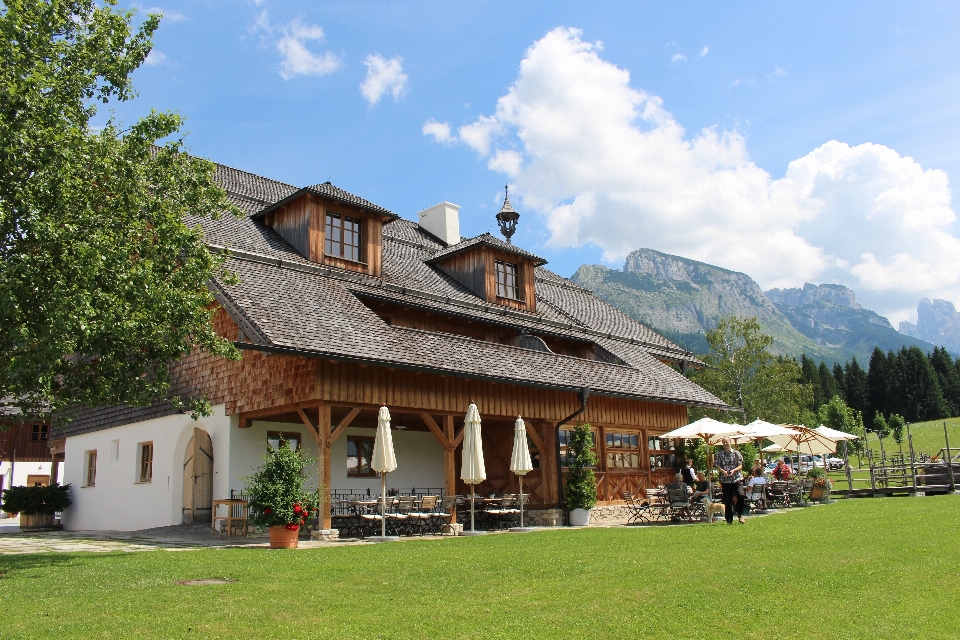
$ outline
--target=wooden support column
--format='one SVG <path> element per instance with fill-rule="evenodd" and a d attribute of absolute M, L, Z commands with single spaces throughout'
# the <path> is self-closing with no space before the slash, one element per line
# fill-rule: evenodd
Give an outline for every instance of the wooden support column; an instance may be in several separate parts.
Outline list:
<path fill-rule="evenodd" d="M 443 450 L 444 472 L 444 491 L 446 495 L 455 495 L 456 491 L 455 476 L 455 452 L 457 440 L 454 436 L 453 416 L 444 416 L 444 426 L 442 430 L 431 415 L 422 411 L 419 416 L 441 445 Z"/>
<path fill-rule="evenodd" d="M 453 444 L 454 440 L 454 419 L 452 415 L 448 415 L 444 417 L 444 433 L 451 446 L 444 448 L 444 464 L 445 494 L 451 496 L 456 494 L 455 444 Z"/>
<path fill-rule="evenodd" d="M 308 428 L 318 447 L 318 481 L 321 491 L 319 510 L 319 519 L 320 529 L 327 530 L 331 528 L 330 484 L 331 480 L 331 458 L 330 451 L 331 421 L 330 406 L 322 405 L 318 408 L 319 416 L 318 422 L 315 426 L 303 409 L 297 408 L 297 412 L 303 422 Z"/>
<path fill-rule="evenodd" d="M 544 504 L 556 506 L 560 503 L 557 493 L 557 484 L 558 462 L 556 458 L 556 437 L 554 425 L 549 422 L 538 422 L 534 426 L 540 437 L 538 447 L 542 445 L 540 452 L 540 464 L 543 478 L 541 488 Z"/>
<path fill-rule="evenodd" d="M 49 476 L 49 485 L 52 486 L 58 483 L 59 463 L 64 459 L 65 445 L 65 439 L 51 441 L 49 445 L 51 453 L 51 468 Z"/>

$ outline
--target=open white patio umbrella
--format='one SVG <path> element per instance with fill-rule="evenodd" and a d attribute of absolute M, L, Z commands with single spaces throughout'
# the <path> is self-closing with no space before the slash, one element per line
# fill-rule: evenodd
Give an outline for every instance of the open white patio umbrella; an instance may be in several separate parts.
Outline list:
<path fill-rule="evenodd" d="M 696 421 L 663 434 L 659 438 L 666 438 L 703 439 L 707 444 L 707 451 L 708 463 L 707 476 L 712 491 L 712 482 L 710 472 L 712 465 L 712 457 L 710 450 L 711 441 L 727 436 L 731 437 L 743 434 L 745 427 L 741 425 L 724 423 L 708 417 L 704 417 Z"/>
<path fill-rule="evenodd" d="M 377 428 L 371 464 L 371 468 L 380 474 L 382 487 L 381 494 L 381 537 L 386 538 L 385 529 L 386 499 L 386 484 L 385 477 L 386 473 L 396 470 L 397 466 L 390 428 L 391 417 L 387 406 L 382 406 L 379 410 Z"/>
<path fill-rule="evenodd" d="M 852 474 L 849 462 L 848 447 L 847 442 L 861 438 L 852 434 L 830 428 L 823 425 L 821 425 L 813 430 L 837 442 L 843 442 L 843 459 L 849 490 L 853 491 L 853 485 Z"/>
<path fill-rule="evenodd" d="M 471 532 L 475 532 L 475 486 L 486 479 L 481 436 L 481 421 L 476 404 L 470 403 L 465 419 L 462 455 L 461 480 L 471 486 Z"/>
<path fill-rule="evenodd" d="M 837 442 L 814 430 L 801 425 L 785 425 L 797 432 L 792 435 L 775 435 L 768 438 L 786 450 L 802 453 L 808 453 L 812 455 L 835 453 L 837 446 Z M 799 460 L 797 470 L 799 473 Z"/>
<path fill-rule="evenodd" d="M 524 528 L 523 517 L 523 489 L 522 484 L 523 476 L 533 469 L 528 447 L 525 423 L 520 415 L 515 423 L 514 442 L 510 465 L 510 471 L 518 475 L 520 494 L 520 528 Z"/>
<path fill-rule="evenodd" d="M 796 435 L 796 430 L 790 426 L 773 424 L 762 420 L 758 418 L 744 427 L 745 437 L 753 440 L 770 439 L 774 436 L 791 436 Z"/>

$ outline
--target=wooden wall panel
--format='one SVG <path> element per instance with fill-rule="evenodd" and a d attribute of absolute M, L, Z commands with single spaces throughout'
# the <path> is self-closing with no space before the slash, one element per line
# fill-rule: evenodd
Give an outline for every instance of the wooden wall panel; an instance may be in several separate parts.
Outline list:
<path fill-rule="evenodd" d="M 240 362 L 212 356 L 197 349 L 171 367 L 172 390 L 185 400 L 203 394 L 213 405 L 225 403 L 227 415 L 285 405 L 314 399 L 317 393 L 317 360 L 290 356 L 268 356 L 261 352 L 244 350 Z M 238 328 L 221 307 L 214 316 L 214 328 L 218 335 L 234 341 L 238 333 Z"/>
<path fill-rule="evenodd" d="M 313 205 L 309 197 L 302 197 L 291 202 L 274 212 L 272 227 L 285 239 L 303 256 L 309 259 L 312 254 L 312 242 L 311 233 L 313 229 L 312 218 Z"/>

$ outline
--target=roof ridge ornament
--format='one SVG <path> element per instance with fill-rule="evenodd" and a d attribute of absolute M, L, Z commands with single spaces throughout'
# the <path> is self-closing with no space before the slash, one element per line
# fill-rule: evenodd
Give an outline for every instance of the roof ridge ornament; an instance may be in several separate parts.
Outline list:
<path fill-rule="evenodd" d="M 500 211 L 496 216 L 502 235 L 505 237 L 507 244 L 512 244 L 511 239 L 515 232 L 518 220 L 520 216 L 514 209 L 509 200 L 508 193 L 508 185 L 505 185 L 505 198 L 504 203 Z"/>

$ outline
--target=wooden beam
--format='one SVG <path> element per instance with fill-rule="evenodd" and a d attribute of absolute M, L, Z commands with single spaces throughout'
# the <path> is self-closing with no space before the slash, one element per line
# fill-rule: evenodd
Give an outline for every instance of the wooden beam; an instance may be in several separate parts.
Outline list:
<path fill-rule="evenodd" d="M 336 441 L 343 432 L 351 423 L 361 410 L 361 407 L 354 407 L 343 419 L 332 432 L 329 437 L 327 446 L 329 447 L 332 443 Z"/>
<path fill-rule="evenodd" d="M 331 451 L 330 442 L 331 414 L 329 406 L 324 405 L 319 407 L 318 433 L 319 437 L 318 473 L 321 490 L 320 521 L 320 528 L 328 531 L 331 527 Z"/>
<path fill-rule="evenodd" d="M 544 443 L 537 430 L 535 426 L 531 425 L 526 431 L 535 445 L 538 449 L 541 454 L 541 459 L 545 453 L 546 453 Z"/>
<path fill-rule="evenodd" d="M 321 445 L 321 436 L 318 427 L 310 419 L 302 409 L 298 408 L 296 411 L 299 415 L 303 423 L 307 426 L 310 433 L 319 448 Z"/>
<path fill-rule="evenodd" d="M 463 440 L 465 429 L 461 428 L 461 429 L 458 434 L 454 439 L 453 444 L 454 448 L 458 447 Z"/>
<path fill-rule="evenodd" d="M 279 415 L 286 413 L 293 413 L 300 409 L 314 408 L 324 403 L 317 400 L 309 400 L 296 403 L 271 407 L 248 411 L 239 412 L 239 419 L 241 428 L 248 428 L 253 420 Z"/>
<path fill-rule="evenodd" d="M 450 446 L 444 448 L 443 454 L 444 464 L 445 495 L 451 496 L 456 494 L 455 444 L 453 444 L 454 436 L 454 419 L 452 415 L 444 416 L 444 435 Z"/>
<path fill-rule="evenodd" d="M 428 428 L 432 431 L 434 435 L 444 449 L 452 448 L 452 445 L 440 428 L 429 414 L 422 412 L 419 415 Z"/>

